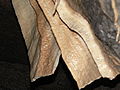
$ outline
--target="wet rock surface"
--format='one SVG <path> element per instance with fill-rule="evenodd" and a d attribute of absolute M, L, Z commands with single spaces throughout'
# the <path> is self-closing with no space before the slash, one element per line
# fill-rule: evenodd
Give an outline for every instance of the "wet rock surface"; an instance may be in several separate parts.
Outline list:
<path fill-rule="evenodd" d="M 107 8 L 105 9 L 107 10 L 103 10 L 107 13 L 104 13 L 102 9 L 101 10 L 101 5 L 99 1 L 102 1 L 100 0 L 93 0 L 92 2 L 89 0 L 82 0 L 81 6 L 82 10 L 82 11 L 87 19 L 88 19 L 89 22 L 99 40 L 103 41 L 101 42 L 103 43 L 107 46 L 108 46 L 111 52 L 115 55 L 120 58 L 120 44 L 117 42 L 116 42 L 115 38 L 116 40 L 116 34 L 117 30 L 114 24 L 114 19 L 112 11 L 113 13 L 113 11 L 111 7 L 110 8 L 111 4 L 111 0 L 107 0 L 106 2 L 103 2 Z"/>

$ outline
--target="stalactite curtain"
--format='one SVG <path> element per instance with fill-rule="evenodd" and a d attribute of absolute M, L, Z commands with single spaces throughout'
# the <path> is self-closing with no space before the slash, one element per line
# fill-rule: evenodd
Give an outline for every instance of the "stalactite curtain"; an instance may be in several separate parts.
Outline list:
<path fill-rule="evenodd" d="M 60 55 L 62 55 L 63 59 L 71 73 L 73 77 L 76 81 L 79 88 L 83 88 L 95 80 L 103 77 L 108 78 L 112 80 L 120 73 L 120 55 L 119 32 L 119 28 L 120 0 L 93 0 L 92 2 L 89 0 L 12 0 L 13 5 L 19 22 L 21 27 L 24 38 L 28 49 L 28 53 L 31 66 L 31 80 L 33 81 L 40 77 L 47 76 L 53 74 L 59 62 Z"/>

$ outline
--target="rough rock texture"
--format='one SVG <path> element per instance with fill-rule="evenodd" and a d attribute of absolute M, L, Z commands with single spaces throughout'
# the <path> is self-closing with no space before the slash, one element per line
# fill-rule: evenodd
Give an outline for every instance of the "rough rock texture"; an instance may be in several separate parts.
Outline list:
<path fill-rule="evenodd" d="M 72 59 L 77 61 L 76 62 L 78 63 L 76 58 L 74 58 L 78 56 L 76 54 L 76 56 L 69 51 L 69 52 L 71 55 L 70 59 L 66 58 L 70 54 L 65 54 L 68 52 L 66 47 L 65 49 L 64 47 L 66 44 L 61 43 L 61 41 L 64 37 L 64 41 L 70 42 L 68 41 L 70 40 L 65 38 L 68 38 L 63 35 L 62 37 L 62 30 L 64 33 L 64 35 L 67 31 L 68 34 L 67 29 L 68 28 L 64 28 L 64 27 L 57 17 L 59 17 L 70 30 L 73 31 L 82 37 L 83 40 L 88 47 L 93 57 L 93 58 L 97 64 L 99 70 L 103 77 L 109 77 L 110 73 L 109 74 L 105 73 L 110 70 L 106 68 L 107 69 L 102 70 L 102 68 L 100 71 L 100 67 L 101 68 L 108 64 L 108 67 L 119 69 L 119 68 L 120 51 L 119 52 L 120 47 L 118 42 L 116 42 L 117 31 L 119 31 L 117 27 L 115 26 L 116 22 L 114 19 L 118 18 L 117 17 L 116 13 L 114 11 L 114 7 L 112 6 L 113 2 L 114 1 L 108 0 L 110 1 L 97 0 L 93 0 L 92 2 L 89 0 L 73 0 L 75 1 L 69 0 L 59 0 L 55 1 L 55 10 L 58 12 L 54 14 L 54 17 L 52 17 L 52 8 L 54 12 L 54 10 L 52 0 L 48 0 L 48 2 L 46 2 L 38 0 L 38 2 L 44 13 L 47 19 L 51 26 L 52 30 L 61 49 L 63 58 L 65 62 L 72 74 L 75 80 L 77 81 L 79 88 L 84 86 L 85 84 L 85 82 L 81 74 L 76 73 L 73 69 L 72 71 L 72 65 L 69 65 L 70 61 L 72 62 L 72 64 L 75 64 L 74 68 L 77 72 L 81 72 L 80 71 L 76 69 L 77 64 L 73 62 L 72 61 Z M 105 49 L 103 50 L 101 49 L 105 48 L 109 53 L 113 52 L 111 53 L 116 56 L 118 58 L 117 61 L 114 59 L 116 58 L 112 58 L 113 56 L 106 56 L 109 55 L 109 54 L 105 52 L 102 52 L 102 55 L 99 53 L 95 52 L 95 49 L 99 52 L 98 48 L 94 48 L 90 47 L 95 44 L 96 42 L 102 51 L 104 51 Z M 88 30 L 88 33 L 90 33 L 88 27 L 89 29 L 89 25 L 90 25 L 94 39 L 91 38 L 86 36 L 87 31 L 82 31 L 82 29 L 84 30 Z M 102 61 L 98 63 L 98 60 L 95 60 L 95 53 L 98 57 L 101 55 L 101 57 L 104 57 L 103 62 L 103 64 Z M 102 43 L 102 45 L 101 46 L 97 41 L 98 38 Z M 59 27 L 60 31 L 57 31 L 56 27 L 57 28 L 59 23 L 60 23 Z M 85 23 L 84 19 L 86 19 L 88 23 Z M 95 33 L 97 39 L 95 38 L 93 33 Z M 70 50 L 76 52 L 73 50 L 74 46 Z M 83 71 L 82 74 L 86 75 Z M 80 84 L 83 80 L 84 83 Z M 73 36 L 69 34 L 69 36 L 75 37 Z M 83 63 L 86 61 L 82 62 L 80 59 L 81 63 Z M 104 63 L 104 60 L 105 60 L 107 63 Z M 88 80 L 87 84 L 89 81 L 87 78 L 86 81 Z M 60 39 L 59 37 L 61 36 L 62 38 Z M 115 69 L 111 71 L 116 71 Z M 118 8 L 118 5 L 115 6 Z M 89 41 L 86 40 L 89 38 Z M 116 61 L 117 62 L 117 63 L 115 66 Z M 93 44 L 88 43 L 90 42 Z M 70 46 L 69 42 L 68 45 Z M 97 77 L 92 76 L 95 78 Z M 81 82 L 78 81 L 82 80 Z M 118 2 L 119 1 L 115 2 L 118 3 Z M 65 30 L 63 29 L 66 29 L 66 32 Z M 92 43 L 93 40 L 94 43 Z M 80 64 L 79 64 L 80 66 L 82 65 Z M 117 70 L 118 72 L 120 71 L 118 70 Z M 114 77 L 114 76 L 115 75 L 111 76 Z M 48 6 L 50 5 L 51 7 Z M 118 17 L 119 19 L 119 14 Z M 82 18 L 80 17 L 83 17 L 83 19 Z M 62 25 L 63 27 L 60 26 Z M 78 50 L 79 52 L 79 47 Z M 101 65 L 99 64 L 100 63 L 101 63 Z M 103 71 L 106 70 L 105 72 Z M 78 78 L 81 77 L 82 77 L 82 78 Z M 83 28 L 82 26 L 83 24 Z M 94 41 L 95 39 L 95 43 Z M 66 48 L 66 52 L 65 50 Z"/>
<path fill-rule="evenodd" d="M 111 19 L 107 14 L 106 10 L 103 9 L 107 7 L 101 7 L 104 6 L 104 2 L 100 1 L 93 1 L 92 4 L 89 0 L 85 2 L 81 0 L 80 1 L 76 0 L 77 1 L 67 0 L 56 0 L 58 1 L 53 0 L 49 0 L 45 2 L 44 0 L 37 0 L 44 13 L 45 16 L 51 26 L 52 31 L 61 50 L 62 56 L 72 75 L 76 81 L 78 85 L 79 88 L 83 88 L 88 84 L 101 77 L 113 79 L 114 78 L 120 73 L 119 71 L 120 62 L 118 54 L 115 52 L 114 48 L 110 48 L 106 43 L 101 40 L 101 43 L 98 38 L 97 34 L 99 34 L 98 30 L 101 22 L 103 23 L 103 28 L 105 28 L 106 32 L 104 33 L 107 33 L 109 29 L 107 25 L 111 24 L 109 25 L 115 26 L 116 31 L 120 31 L 119 30 L 114 24 L 118 24 L 117 22 Z M 97 19 L 99 19 L 97 14 L 100 14 L 103 19 L 104 16 L 105 18 L 105 21 L 98 22 Z M 114 10 L 115 5 L 113 6 L 112 6 L 114 13 L 115 20 L 117 20 L 116 18 L 118 17 L 115 11 L 116 7 Z M 52 11 L 58 12 L 53 15 Z M 95 16 L 91 14 L 95 13 L 96 13 Z M 117 33 L 114 36 L 116 39 Z M 117 43 L 115 38 L 114 40 L 117 44 L 118 42 Z M 111 23 L 112 20 L 115 23 Z M 110 18 L 106 18 L 105 16 L 109 17 Z M 85 7 L 90 7 L 89 9 Z M 97 31 L 96 36 L 95 35 L 95 31 L 96 33 Z M 92 23 L 90 23 L 91 19 Z M 103 38 L 104 40 L 104 36 L 102 36 Z M 95 25 L 99 24 L 98 25 L 98 26 Z M 106 34 L 105 37 L 107 37 Z M 66 47 L 69 46 L 69 48 Z M 102 2 L 103 4 L 100 3 Z M 48 6 L 50 5 L 51 7 Z M 90 20 L 89 19 L 90 16 Z"/>
<path fill-rule="evenodd" d="M 120 44 L 115 41 L 116 35 L 116 27 L 114 25 L 114 17 L 113 10 L 111 6 L 111 0 L 104 0 L 106 1 L 100 0 L 93 0 L 92 2 L 89 0 L 82 0 L 81 3 L 82 12 L 83 12 L 85 16 L 89 21 L 89 22 L 92 26 L 95 29 L 93 29 L 96 35 L 105 45 L 109 46 L 109 48 L 113 53 L 114 54 L 118 57 L 120 58 Z M 100 8 L 104 6 L 105 7 L 107 8 L 103 8 L 103 10 Z M 102 6 L 101 3 L 105 4 Z M 116 2 L 119 3 L 120 1 Z M 104 13 L 105 12 L 107 13 Z"/>

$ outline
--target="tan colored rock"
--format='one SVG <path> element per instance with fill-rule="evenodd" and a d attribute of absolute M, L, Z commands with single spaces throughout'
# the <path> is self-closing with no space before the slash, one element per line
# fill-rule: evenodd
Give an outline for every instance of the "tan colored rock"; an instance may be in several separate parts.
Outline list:
<path fill-rule="evenodd" d="M 40 77 L 41 77 L 53 74 L 58 64 L 61 53 L 64 60 L 64 61 L 77 83 L 79 88 L 83 88 L 87 85 L 99 78 L 102 77 L 108 78 L 112 80 L 114 78 L 119 74 L 120 74 L 120 60 L 108 50 L 104 44 L 95 36 L 94 30 L 91 25 L 88 21 L 83 14 L 83 12 L 78 5 L 74 6 L 76 5 L 78 1 L 80 5 L 82 0 L 36 0 L 38 1 L 32 0 L 12 0 L 13 3 L 17 17 L 21 27 L 23 35 L 24 36 L 29 53 L 28 53 L 30 61 L 31 67 L 31 80 L 33 81 Z M 108 3 L 101 0 L 99 0 L 99 2 L 101 9 L 106 16 L 110 19 L 114 21 L 109 11 L 106 10 L 109 8 L 106 8 L 105 3 Z M 114 10 L 112 12 L 114 15 Z"/>
<path fill-rule="evenodd" d="M 66 64 L 71 72 L 71 73 L 73 76 L 73 77 L 77 82 L 79 87 L 83 87 L 89 83 L 101 77 L 99 72 L 97 68 L 95 63 L 94 62 L 93 58 L 92 58 L 90 53 L 87 47 L 86 46 L 85 42 L 83 41 L 81 37 L 74 32 L 71 32 L 67 26 L 61 21 L 58 15 L 59 14 L 55 14 L 55 16 L 54 17 L 52 12 L 54 9 L 54 2 L 53 4 L 52 0 L 47 0 L 49 1 L 44 2 L 44 0 L 38 0 L 39 3 L 45 14 L 45 15 L 47 18 L 51 26 L 53 32 L 55 36 L 62 53 L 62 56 Z M 50 5 L 51 7 L 48 6 Z"/>
<path fill-rule="evenodd" d="M 54 36 L 52 30 L 51 32 L 51 28 L 42 11 L 39 7 L 36 1 L 34 0 L 30 0 L 31 4 L 33 7 L 36 13 L 37 17 L 37 21 L 39 33 L 41 37 L 40 52 L 40 56 L 38 64 L 37 62 L 36 73 L 35 71 L 34 76 L 31 75 L 33 79 L 39 78 L 40 77 L 47 76 L 53 74 L 56 69 L 57 66 L 59 62 L 59 58 L 61 54 L 60 50 Z"/>
<path fill-rule="evenodd" d="M 36 70 L 36 67 L 39 60 L 40 54 L 40 48 L 41 40 L 40 36 L 41 37 L 38 31 L 37 23 L 35 22 L 37 22 L 36 19 L 36 14 L 29 1 L 30 0 L 12 0 L 12 1 L 15 11 L 16 14 L 20 25 L 21 27 L 22 33 L 26 43 L 28 51 L 28 54 L 31 66 L 31 72 L 32 76 L 33 76 Z"/>

